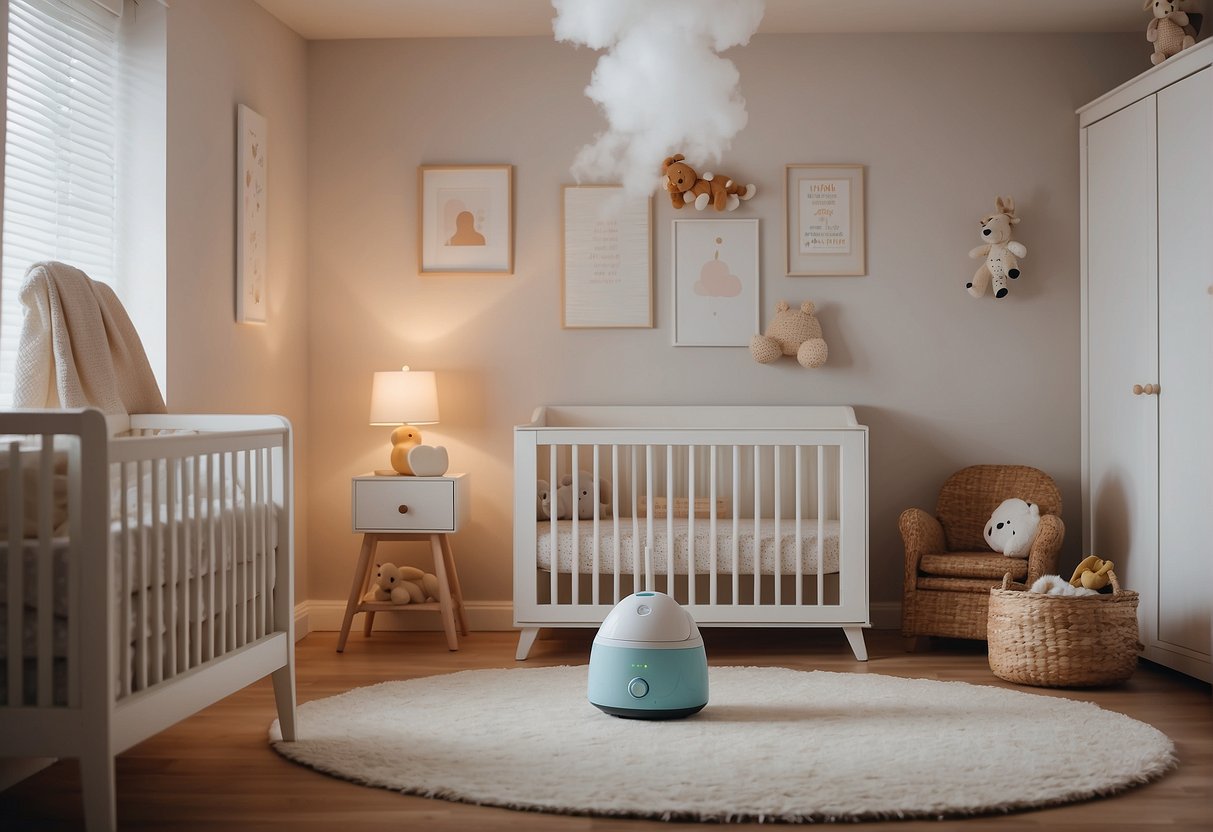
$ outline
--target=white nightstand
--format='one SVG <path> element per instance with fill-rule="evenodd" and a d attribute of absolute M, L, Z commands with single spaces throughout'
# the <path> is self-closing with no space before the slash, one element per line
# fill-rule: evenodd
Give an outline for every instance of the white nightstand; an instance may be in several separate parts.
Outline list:
<path fill-rule="evenodd" d="M 469 634 L 455 562 L 448 535 L 457 531 L 467 520 L 469 501 L 468 475 L 457 474 L 441 477 L 383 476 L 368 474 L 352 478 L 352 523 L 354 533 L 363 533 L 363 541 L 337 646 L 338 653 L 343 651 L 354 615 L 359 612 L 365 613 L 364 635 L 370 636 L 375 612 L 411 612 L 421 610 L 436 610 L 440 612 L 449 649 L 457 651 L 456 620 L 463 635 Z M 439 601 L 400 605 L 387 602 L 369 602 L 362 600 L 368 590 L 375 563 L 375 552 L 379 541 L 426 540 L 430 542 L 440 597 Z"/>

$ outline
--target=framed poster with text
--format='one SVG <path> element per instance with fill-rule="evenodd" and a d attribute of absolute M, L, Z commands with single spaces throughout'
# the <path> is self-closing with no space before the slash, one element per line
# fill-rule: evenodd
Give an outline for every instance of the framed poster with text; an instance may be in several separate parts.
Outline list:
<path fill-rule="evenodd" d="M 562 326 L 566 328 L 649 328 L 653 327 L 651 197 L 628 197 L 620 185 L 569 186 L 563 188 L 563 243 Z"/>
<path fill-rule="evenodd" d="M 824 165 L 790 164 L 785 169 L 785 218 L 786 274 L 795 276 L 836 275 L 866 275 L 866 245 L 864 199 L 864 167 L 860 165 Z"/>

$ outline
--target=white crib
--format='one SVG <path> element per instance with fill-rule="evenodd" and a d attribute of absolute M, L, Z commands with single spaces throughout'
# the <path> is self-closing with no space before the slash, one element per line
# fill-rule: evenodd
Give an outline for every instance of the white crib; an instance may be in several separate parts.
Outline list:
<path fill-rule="evenodd" d="M 852 408 L 840 406 L 549 406 L 537 408 L 530 423 L 515 427 L 514 572 L 514 626 L 522 628 L 516 658 L 525 660 L 541 627 L 590 627 L 599 625 L 615 603 L 632 592 L 647 588 L 669 593 L 688 609 L 700 626 L 749 626 L 842 627 L 857 660 L 867 660 L 862 628 L 869 626 L 867 428 L 858 424 Z M 591 510 L 587 520 L 573 510 L 569 519 L 540 519 L 535 491 L 541 479 L 555 489 L 562 477 L 570 478 L 574 495 L 588 488 L 594 506 L 607 502 L 609 510 Z"/>
<path fill-rule="evenodd" d="M 0 411 L 0 468 L 2 528 L 0 543 L 0 755 L 80 758 L 85 814 L 88 829 L 111 829 L 116 826 L 114 755 L 270 673 L 285 738 L 294 739 L 292 446 L 290 425 L 281 417 L 232 415 L 107 417 L 91 410 Z"/>

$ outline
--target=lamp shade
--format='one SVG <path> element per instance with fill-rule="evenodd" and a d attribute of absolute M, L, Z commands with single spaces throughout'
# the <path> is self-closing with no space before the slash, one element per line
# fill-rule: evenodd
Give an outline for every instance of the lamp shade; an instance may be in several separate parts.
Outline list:
<path fill-rule="evenodd" d="M 399 371 L 374 372 L 370 412 L 370 425 L 435 424 L 439 419 L 435 374 L 429 371 L 413 371 L 406 367 Z"/>

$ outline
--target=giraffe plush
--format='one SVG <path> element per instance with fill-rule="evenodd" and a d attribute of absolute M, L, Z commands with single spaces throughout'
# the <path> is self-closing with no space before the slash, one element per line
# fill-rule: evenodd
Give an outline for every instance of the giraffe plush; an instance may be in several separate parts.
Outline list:
<path fill-rule="evenodd" d="M 1021 276 L 1017 258 L 1027 257 L 1027 248 L 1020 243 L 1012 240 L 1012 227 L 1020 222 L 1020 218 L 1016 216 L 1014 202 L 1011 197 L 997 197 L 995 213 L 985 216 L 980 222 L 982 238 L 988 242 L 971 250 L 968 255 L 973 259 L 985 257 L 985 261 L 978 269 L 972 281 L 965 286 L 972 297 L 982 297 L 992 284 L 996 298 L 1004 298 L 1008 293 L 1008 278 L 1013 280 Z"/>

